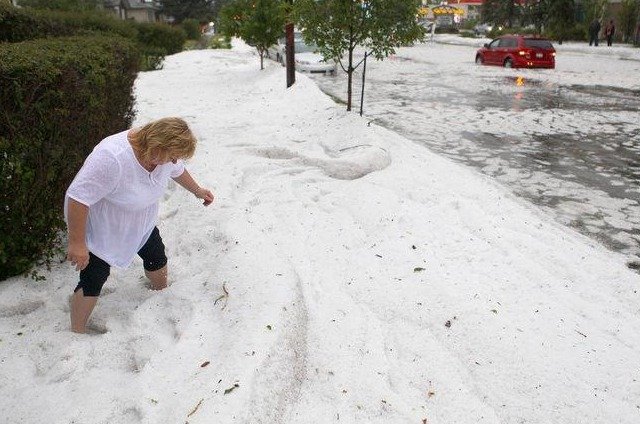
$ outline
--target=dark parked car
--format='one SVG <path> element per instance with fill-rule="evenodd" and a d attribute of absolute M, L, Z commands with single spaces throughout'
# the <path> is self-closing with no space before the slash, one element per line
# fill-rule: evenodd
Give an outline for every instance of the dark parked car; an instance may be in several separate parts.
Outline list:
<path fill-rule="evenodd" d="M 477 51 L 475 60 L 477 64 L 495 65 L 502 66 L 509 68 L 555 68 L 555 59 L 556 53 L 552 43 L 548 40 L 540 37 L 516 35 L 506 35 L 498 38 L 485 45 Z"/>

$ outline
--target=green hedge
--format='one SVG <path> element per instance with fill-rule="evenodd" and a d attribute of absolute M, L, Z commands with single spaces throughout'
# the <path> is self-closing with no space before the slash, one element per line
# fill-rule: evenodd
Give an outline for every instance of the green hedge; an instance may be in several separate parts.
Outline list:
<path fill-rule="evenodd" d="M 0 3 L 0 41 L 17 42 L 39 38 L 84 35 L 94 32 L 105 32 L 115 34 L 132 39 L 136 39 L 138 30 L 130 23 L 105 15 L 91 12 L 79 13 L 25 9 L 17 8 Z"/>
<path fill-rule="evenodd" d="M 456 34 L 459 32 L 458 28 L 450 26 L 446 26 L 440 27 L 436 26 L 435 33 L 440 34 Z"/>
<path fill-rule="evenodd" d="M 174 27 L 160 23 L 137 23 L 130 21 L 123 21 L 105 14 L 93 13 L 79 13 L 26 9 L 21 9 L 5 5 L 0 3 L 0 41 L 17 42 L 39 38 L 108 33 L 128 38 L 141 44 L 140 48 L 144 56 L 150 55 L 155 57 L 159 54 L 173 54 L 181 51 L 186 38 L 186 33 L 180 28 Z"/>
<path fill-rule="evenodd" d="M 560 29 L 562 30 L 551 30 L 546 31 L 544 35 L 549 38 L 558 41 L 561 37 L 564 41 L 568 40 L 575 41 L 584 41 L 588 40 L 588 30 L 586 25 L 580 23 L 571 27 L 565 28 Z"/>
<path fill-rule="evenodd" d="M 58 236 L 64 227 L 62 209 L 65 190 L 86 156 L 97 142 L 106 136 L 129 127 L 133 117 L 133 85 L 140 61 L 138 48 L 132 41 L 113 36 L 94 36 L 36 40 L 18 43 L 0 43 L 0 158 L 0 279 L 25 272 L 40 260 L 48 260 L 54 252 Z"/>
<path fill-rule="evenodd" d="M 582 41 L 586 40 L 587 29 L 584 24 L 577 24 L 571 27 L 565 27 L 561 28 L 562 34 L 557 30 L 549 29 L 542 34 L 545 37 L 557 41 L 561 38 L 565 41 Z M 535 34 L 530 30 L 518 27 L 508 28 L 504 28 L 501 30 L 496 27 L 486 35 L 489 38 L 494 38 L 508 34 Z"/>
<path fill-rule="evenodd" d="M 180 52 L 187 38 L 185 31 L 178 27 L 172 27 L 166 24 L 158 23 L 138 23 L 136 26 L 138 33 L 137 39 L 145 48 L 154 49 L 161 49 L 168 55 Z"/>
<path fill-rule="evenodd" d="M 219 34 L 217 34 L 210 37 L 207 42 L 206 47 L 212 49 L 231 49 L 231 41 L 230 37 Z"/>
<path fill-rule="evenodd" d="M 180 26 L 185 32 L 187 39 L 192 40 L 199 40 L 201 37 L 200 25 L 198 21 L 194 19 L 184 19 L 180 25 Z"/>

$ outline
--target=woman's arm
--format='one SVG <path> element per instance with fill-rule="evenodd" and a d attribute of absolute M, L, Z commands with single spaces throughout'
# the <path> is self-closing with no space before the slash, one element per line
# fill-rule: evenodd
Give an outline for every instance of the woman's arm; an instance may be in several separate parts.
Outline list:
<path fill-rule="evenodd" d="M 89 253 L 86 244 L 86 225 L 89 209 L 87 206 L 71 198 L 68 198 L 67 212 L 68 228 L 68 247 L 67 260 L 71 261 L 78 271 L 82 270 L 88 265 L 89 259 Z"/>
<path fill-rule="evenodd" d="M 214 196 L 212 192 L 206 188 L 200 187 L 187 170 L 185 169 L 183 173 L 179 176 L 172 179 L 188 191 L 195 195 L 199 199 L 203 199 L 203 205 L 207 206 L 213 202 Z"/>

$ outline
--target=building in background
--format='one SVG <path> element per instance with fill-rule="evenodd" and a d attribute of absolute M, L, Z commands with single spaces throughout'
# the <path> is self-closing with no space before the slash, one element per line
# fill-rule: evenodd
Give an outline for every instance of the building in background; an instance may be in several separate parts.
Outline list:
<path fill-rule="evenodd" d="M 441 24 L 446 24 L 449 20 L 453 20 L 457 16 L 460 21 L 469 20 L 477 21 L 481 19 L 481 11 L 483 0 L 461 0 L 439 1 L 434 1 L 422 0 L 422 7 L 420 7 L 418 13 L 421 19 L 430 21 L 437 20 L 445 20 Z M 461 10 L 463 13 L 450 13 L 452 14 L 442 13 L 434 14 L 433 9 L 439 7 L 444 9 L 449 8 L 453 8 L 450 10 Z M 451 14 L 451 19 L 447 16 Z M 437 19 L 437 15 L 441 18 Z"/>
<path fill-rule="evenodd" d="M 455 0 L 447 2 L 449 3 L 447 4 L 452 5 L 463 10 L 464 12 L 464 19 L 477 21 L 480 20 L 481 11 L 483 0 Z"/>
<path fill-rule="evenodd" d="M 158 22 L 162 20 L 162 17 L 160 13 L 160 5 L 158 1 L 150 0 L 104 0 L 104 9 L 114 14 L 124 20 L 133 20 L 137 22 Z"/>

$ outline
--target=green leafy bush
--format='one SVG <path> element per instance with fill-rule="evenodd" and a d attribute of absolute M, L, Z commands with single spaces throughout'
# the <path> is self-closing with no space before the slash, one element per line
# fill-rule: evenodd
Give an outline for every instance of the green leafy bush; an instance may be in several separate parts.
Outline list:
<path fill-rule="evenodd" d="M 196 40 L 200 39 L 201 35 L 200 29 L 200 25 L 198 21 L 194 19 L 185 19 L 180 25 L 186 35 L 187 39 L 192 40 Z"/>
<path fill-rule="evenodd" d="M 132 121 L 134 100 L 132 91 L 139 64 L 139 50 L 134 42 L 120 37 L 93 36 L 35 40 L 17 43 L 0 43 L 0 122 L 0 279 L 26 272 L 40 260 L 48 261 L 55 249 L 57 236 L 64 227 L 62 209 L 65 190 L 87 155 L 98 141 L 108 135 L 129 127 Z"/>
<path fill-rule="evenodd" d="M 577 41 L 586 41 L 588 32 L 587 25 L 579 23 L 568 29 L 568 31 L 565 35 L 565 39 Z"/>
<path fill-rule="evenodd" d="M 459 36 L 463 38 L 477 38 L 476 35 L 473 30 L 468 30 L 464 29 L 459 31 Z"/>
<path fill-rule="evenodd" d="M 230 37 L 218 34 L 217 34 L 210 37 L 207 41 L 207 48 L 214 49 L 231 49 L 231 41 Z"/>
<path fill-rule="evenodd" d="M 535 29 L 530 28 L 516 27 L 510 27 L 512 28 L 494 26 L 494 27 L 491 31 L 487 33 L 487 37 L 491 38 L 495 38 L 504 35 L 512 34 L 527 35 L 536 35 Z"/>
<path fill-rule="evenodd" d="M 107 15 L 93 12 L 69 12 L 21 9 L 8 5 L 0 3 L 0 41 L 17 42 L 40 38 L 79 35 L 86 35 L 92 33 L 110 33 L 136 40 L 137 34 L 136 27 L 129 22 L 123 21 Z"/>
<path fill-rule="evenodd" d="M 165 55 L 177 53 L 182 50 L 186 35 L 182 29 L 159 23 L 137 23 L 129 21 L 123 21 L 105 14 L 91 12 L 87 13 L 21 9 L 0 3 L 0 41 L 17 42 L 41 38 L 81 35 L 100 34 L 111 34 L 121 36 L 138 42 L 142 53 L 141 60 L 141 69 L 148 70 L 160 68 Z"/>
<path fill-rule="evenodd" d="M 99 7 L 100 0 L 20 0 L 19 2 L 21 7 L 27 7 L 37 9 L 63 10 L 70 11 L 80 11 L 95 10 Z"/>
<path fill-rule="evenodd" d="M 465 19 L 462 24 L 461 29 L 470 30 L 474 31 L 473 30 L 476 25 L 480 23 L 475 19 Z"/>
<path fill-rule="evenodd" d="M 487 38 L 496 38 L 503 35 L 508 34 L 512 34 L 517 33 L 514 29 L 508 28 L 501 28 L 501 30 L 498 26 L 494 26 L 492 30 L 491 30 L 486 34 Z"/>
<path fill-rule="evenodd" d="M 459 32 L 458 28 L 454 27 L 447 26 L 445 27 L 440 27 L 436 26 L 435 33 L 440 34 L 456 34 Z"/>
<path fill-rule="evenodd" d="M 162 69 L 166 52 L 165 48 L 155 47 L 143 47 L 141 50 L 141 54 L 140 71 L 150 71 Z"/>
<path fill-rule="evenodd" d="M 183 46 L 183 50 L 186 51 L 193 50 L 197 50 L 201 49 L 199 40 L 187 40 Z"/>
<path fill-rule="evenodd" d="M 165 54 L 174 54 L 182 51 L 183 46 L 187 38 L 185 32 L 181 28 L 175 27 L 160 23 L 137 23 L 136 27 L 138 31 L 138 35 L 137 40 L 146 47 L 164 50 Z"/>
<path fill-rule="evenodd" d="M 566 40 L 581 41 L 586 40 L 587 29 L 584 24 L 576 24 L 573 26 L 565 27 L 561 27 L 554 30 L 548 29 L 542 35 L 553 40 L 558 40 L 561 38 L 566 41 Z M 495 38 L 502 35 L 511 34 L 516 34 L 529 35 L 534 34 L 534 31 L 520 27 L 506 28 L 493 27 L 495 28 L 486 35 L 490 38 Z"/>

